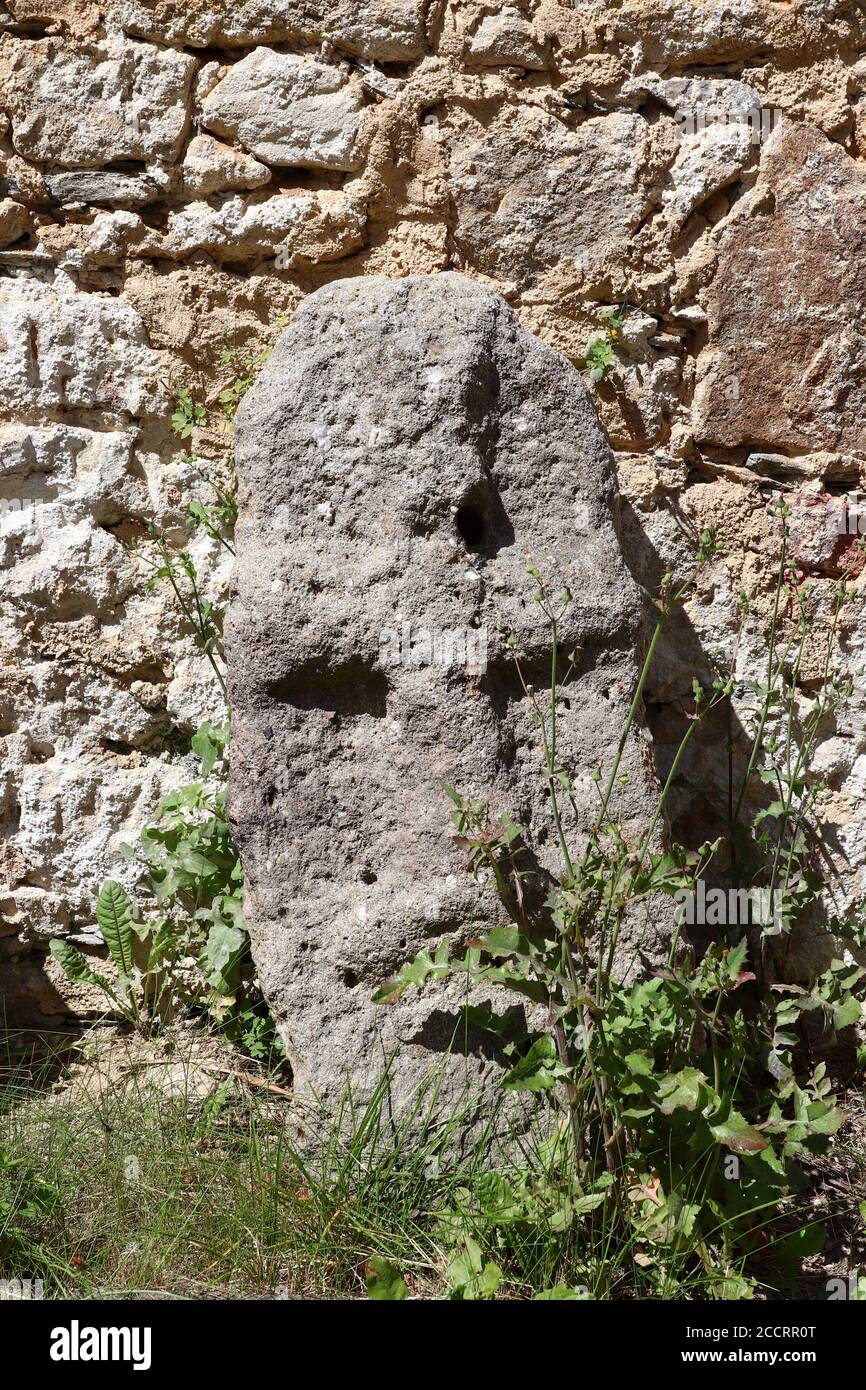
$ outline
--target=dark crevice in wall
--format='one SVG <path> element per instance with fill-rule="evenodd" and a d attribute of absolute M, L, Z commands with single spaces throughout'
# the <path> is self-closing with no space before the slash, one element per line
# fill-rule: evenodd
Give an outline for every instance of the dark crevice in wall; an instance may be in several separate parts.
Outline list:
<path fill-rule="evenodd" d="M 288 674 L 268 684 L 265 691 L 267 699 L 305 711 L 317 709 L 350 717 L 368 715 L 378 718 L 386 717 L 388 685 L 385 675 L 372 669 L 358 658 L 332 667 L 323 659 L 305 664 Z"/>

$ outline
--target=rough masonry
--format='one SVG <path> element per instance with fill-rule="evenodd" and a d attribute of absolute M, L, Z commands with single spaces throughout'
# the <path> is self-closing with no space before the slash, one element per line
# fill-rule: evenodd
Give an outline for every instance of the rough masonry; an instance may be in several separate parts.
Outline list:
<path fill-rule="evenodd" d="M 232 440 L 218 397 L 243 370 L 226 350 L 257 358 L 309 295 L 336 281 L 458 273 L 503 296 L 523 326 L 585 374 L 584 350 L 603 309 L 630 304 L 610 378 L 592 387 L 592 404 L 612 449 L 621 493 L 621 549 L 637 580 L 652 591 L 665 571 L 686 565 L 702 528 L 715 525 L 725 546 L 700 597 L 664 646 L 648 696 L 648 727 L 662 768 L 681 731 L 696 670 L 710 680 L 709 654 L 730 656 L 740 589 L 753 597 L 737 660 L 744 677 L 761 668 L 777 543 L 769 508 L 784 494 L 798 528 L 797 564 L 826 602 L 842 568 L 854 566 L 853 595 L 844 619 L 840 672 L 855 688 L 819 750 L 835 910 L 844 914 L 863 896 L 866 745 L 862 681 L 866 632 L 856 540 L 826 524 L 826 502 L 862 484 L 864 161 L 866 157 L 866 13 L 853 0 L 266 0 L 3 0 L 0 12 L 0 960 L 7 1009 L 48 1024 L 89 1005 L 56 976 L 45 947 L 58 932 L 92 943 L 94 892 L 167 789 L 193 775 L 187 739 L 202 718 L 221 718 L 219 695 L 165 591 L 148 589 L 150 525 L 191 546 L 212 600 L 225 603 L 230 559 L 189 527 L 189 501 L 207 499 L 196 466 L 232 486 Z M 717 746 L 698 742 L 672 801 L 675 834 L 702 836 L 723 796 Z M 181 442 L 168 424 L 181 387 L 210 407 L 209 423 Z"/>

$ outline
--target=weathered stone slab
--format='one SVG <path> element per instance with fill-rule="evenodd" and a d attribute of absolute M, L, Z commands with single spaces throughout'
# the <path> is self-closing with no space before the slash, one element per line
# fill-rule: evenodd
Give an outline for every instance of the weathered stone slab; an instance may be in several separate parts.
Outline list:
<path fill-rule="evenodd" d="M 298 258 L 323 262 L 345 256 L 363 244 L 365 213 L 340 190 L 300 191 L 267 197 L 244 198 L 237 196 L 227 198 L 215 207 L 205 201 L 196 201 L 169 215 L 165 236 L 159 244 L 160 253 L 175 256 L 202 250 L 239 257 L 272 252 L 278 248 L 296 264 Z"/>
<path fill-rule="evenodd" d="M 335 0 L 230 0 L 212 0 L 204 7 L 196 0 L 113 0 L 109 12 L 113 26 L 160 41 L 201 46 L 224 46 L 293 41 L 333 42 L 347 51 L 377 60 L 406 62 L 420 56 L 423 49 L 423 0 Z"/>
<path fill-rule="evenodd" d="M 190 56 L 150 44 L 112 38 L 77 50 L 54 41 L 20 42 L 6 49 L 0 69 L 4 106 L 13 120 L 12 142 L 16 152 L 27 158 L 63 167 L 84 169 L 125 160 L 172 160 L 177 156 L 188 122 L 191 83 L 197 64 Z"/>
<path fill-rule="evenodd" d="M 573 767 L 578 824 L 567 825 L 577 844 L 598 810 L 592 769 L 611 760 L 634 686 L 640 602 L 618 547 L 616 488 L 611 458 L 580 376 L 565 359 L 525 332 L 501 298 L 459 275 L 345 281 L 315 292 L 299 309 L 237 417 L 237 454 L 241 484 L 236 576 L 226 639 L 233 711 L 231 816 L 248 878 L 247 917 L 262 985 L 287 1043 L 298 1088 L 334 1096 L 348 1073 L 364 1092 L 394 1051 L 398 1100 L 453 1046 L 444 1096 L 496 1073 L 488 1035 L 463 1032 L 464 983 L 410 990 L 391 1008 L 370 1002 L 376 987 L 423 948 L 459 947 L 506 917 L 490 885 L 474 884 L 453 833 L 445 783 L 520 822 L 546 894 L 558 857 L 532 710 L 513 665 L 509 634 L 515 634 L 528 680 L 540 687 L 550 679 L 550 639 L 525 568 L 530 555 L 557 593 L 567 584 L 575 597 L 561 625 L 561 650 L 576 653 L 576 666 L 559 715 L 562 765 Z M 637 736 L 626 754 L 629 779 L 617 811 L 629 833 L 645 826 L 655 791 L 648 746 Z"/>
<path fill-rule="evenodd" d="M 203 102 L 203 124 L 219 134 L 241 140 L 258 158 L 268 163 L 287 166 L 351 170 L 358 167 L 355 145 L 363 99 L 360 92 L 337 67 L 262 47 L 236 63 Z"/>
<path fill-rule="evenodd" d="M 99 410 L 121 415 L 147 416 L 165 408 L 167 397 L 161 378 L 162 358 L 150 348 L 140 316 L 126 300 L 74 293 L 67 282 L 61 287 L 26 278 L 0 281 L 0 410 L 14 417 L 40 411 Z"/>
<path fill-rule="evenodd" d="M 756 186 L 721 241 L 717 272 L 707 295 L 708 341 L 699 362 L 693 412 L 695 438 L 725 447 L 752 446 L 793 452 L 835 450 L 863 454 L 866 449 L 866 206 L 866 172 L 843 148 L 814 128 L 783 123 L 768 141 Z"/>
<path fill-rule="evenodd" d="M 52 197 L 62 204 L 76 203 L 130 207 L 144 205 L 165 195 L 168 178 L 165 174 L 160 178 L 139 176 L 101 170 L 78 170 L 46 175 L 45 182 Z"/>
<path fill-rule="evenodd" d="M 623 111 L 592 119 L 575 129 L 541 111 L 516 112 L 507 106 L 491 122 L 473 126 L 465 122 L 454 136 L 446 122 L 444 137 L 453 147 L 448 180 L 456 214 L 455 243 L 466 262 L 490 276 L 526 288 L 554 267 L 563 278 L 570 267 L 576 283 L 628 258 L 634 233 L 650 206 L 654 183 L 648 160 L 649 125 L 641 116 Z"/>

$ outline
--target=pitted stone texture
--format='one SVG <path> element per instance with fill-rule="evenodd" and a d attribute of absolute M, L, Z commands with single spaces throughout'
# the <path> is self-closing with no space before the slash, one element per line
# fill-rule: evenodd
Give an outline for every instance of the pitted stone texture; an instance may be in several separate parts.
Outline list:
<path fill-rule="evenodd" d="M 0 607 L 0 884 L 0 990 L 10 1017 L 32 1024 L 61 1019 L 67 1012 L 102 1012 L 105 1001 L 68 991 L 49 960 L 44 971 L 26 967 L 29 952 L 43 956 L 52 937 L 68 935 L 79 944 L 94 925 L 94 898 L 105 877 L 121 877 L 132 889 L 138 870 L 117 858 L 122 843 L 133 842 L 165 792 L 195 775 L 194 765 L 153 750 L 171 723 L 188 730 L 218 710 L 202 676 L 200 661 L 186 673 L 165 654 L 179 639 L 176 620 L 166 620 L 160 595 L 146 592 L 146 566 L 126 552 L 113 527 L 152 516 L 154 500 L 131 432 L 59 425 L 39 427 L 0 426 L 0 568 L 3 574 L 3 603 Z M 202 577 L 210 574 L 198 546 L 191 547 Z"/>
<path fill-rule="evenodd" d="M 116 414 L 143 416 L 164 411 L 168 398 L 161 378 L 162 360 L 149 346 L 141 320 L 129 303 L 105 296 L 75 294 L 70 286 L 58 288 L 30 278 L 0 282 L 0 410 L 14 413 L 94 408 Z"/>
<path fill-rule="evenodd" d="M 259 159 L 275 165 L 350 170 L 359 167 L 355 146 L 363 100 L 360 92 L 337 67 L 260 47 L 234 65 L 203 102 L 203 123 L 218 134 L 241 140 Z"/>
<path fill-rule="evenodd" d="M 592 0 L 575 8 L 605 25 L 610 43 L 638 52 L 643 63 L 659 69 L 741 61 L 767 54 L 801 53 L 805 49 L 821 52 L 843 41 L 855 47 L 866 31 L 862 9 L 856 0 L 805 0 L 801 4 L 768 6 L 764 0 L 640 0 L 625 0 L 614 9 L 607 0 Z M 551 0 L 541 0 L 543 7 L 562 11 L 567 20 L 569 7 Z"/>
<path fill-rule="evenodd" d="M 330 41 L 351 52 L 376 60 L 404 62 L 419 57 L 423 49 L 423 0 L 286 0 L 214 0 L 203 7 L 198 0 L 115 0 L 109 11 L 110 22 L 115 28 L 161 41 L 199 46 L 246 45 L 304 39 L 315 42 Z"/>
<path fill-rule="evenodd" d="M 505 916 L 489 885 L 479 889 L 454 841 L 444 784 L 488 800 L 494 817 L 508 811 L 525 828 L 529 858 L 539 864 L 544 897 L 556 870 L 557 850 L 532 709 L 512 664 L 509 634 L 515 633 L 528 680 L 543 687 L 551 672 L 549 636 L 526 571 L 528 556 L 546 577 L 553 593 L 567 584 L 576 598 L 561 623 L 561 651 L 576 653 L 576 667 L 560 712 L 560 758 L 574 770 L 578 825 L 565 819 L 576 846 L 598 809 L 592 768 L 610 762 L 636 678 L 640 602 L 618 548 L 613 464 L 579 374 L 522 328 L 502 299 L 458 275 L 338 282 L 308 297 L 284 334 L 236 419 L 242 513 L 237 534 L 237 567 L 227 635 L 233 726 L 231 816 L 247 874 L 245 909 L 263 989 L 280 1025 L 299 1087 L 334 1096 L 349 1072 L 360 1092 L 368 1088 L 395 1047 L 395 1087 L 402 1100 L 453 1042 L 464 1052 L 461 982 L 412 991 L 386 1009 L 370 1002 L 376 987 L 421 949 L 449 940 L 457 949 Z M 481 630 L 488 637 L 487 666 L 396 661 L 394 650 L 407 626 L 409 637 Z M 629 781 L 618 809 L 628 834 L 647 824 L 654 788 L 648 748 L 638 737 L 628 746 Z M 497 1070 L 488 1047 L 471 1037 L 465 1056 L 451 1058 L 446 1095 Z"/>
<path fill-rule="evenodd" d="M 124 160 L 171 160 L 177 156 L 188 124 L 188 107 L 196 60 L 172 49 L 115 38 L 73 50 L 53 40 L 7 44 L 2 51 L 2 106 L 12 116 L 12 141 L 17 154 L 67 168 L 89 168 Z"/>
<path fill-rule="evenodd" d="M 694 433 L 697 440 L 730 448 L 748 444 L 795 451 L 836 450 L 866 454 L 866 259 L 866 173 L 841 147 L 813 128 L 784 123 L 768 140 L 756 186 L 722 238 L 717 271 L 708 293 L 708 342 L 699 362 L 694 405 Z"/>
<path fill-rule="evenodd" d="M 77 522 L 92 515 L 98 524 L 111 524 L 131 515 L 146 516 L 150 501 L 142 478 L 132 465 L 133 432 L 104 430 L 95 431 L 59 424 L 40 428 L 23 425 L 0 425 L 0 497 L 5 500 L 2 537 L 22 528 L 15 524 L 20 521 L 25 532 L 32 528 L 36 535 L 56 534 L 60 520 Z"/>
<path fill-rule="evenodd" d="M 152 504 L 139 461 L 134 458 L 134 432 L 54 425 L 39 426 L 0 425 L 0 559 L 4 598 L 0 618 L 0 936 L 9 942 L 8 962 L 22 960 L 32 947 L 45 951 L 50 938 L 92 923 L 92 899 L 101 879 L 115 871 L 114 853 L 135 820 L 142 821 L 170 770 L 159 761 L 149 766 L 135 747 L 149 742 L 165 719 L 131 677 L 159 668 L 159 653 L 148 647 L 132 615 L 138 601 L 139 574 L 110 528 L 131 516 L 148 517 Z M 2 983 L 11 1011 L 33 1021 L 64 1014 L 62 995 L 35 971 Z M 108 751 L 110 746 L 129 749 L 126 757 Z"/>
<path fill-rule="evenodd" d="M 167 465 L 142 448 L 141 438 L 169 409 L 164 356 L 150 348 L 141 318 L 126 299 L 76 291 L 70 278 L 58 273 L 51 284 L 28 278 L 6 278 L 0 287 L 0 408 L 11 420 L 0 423 L 0 569 L 4 575 L 0 618 L 0 988 L 8 1014 L 24 1022 L 49 1022 L 85 1005 L 78 993 L 66 1001 L 50 962 L 46 974 L 27 963 L 30 951 L 44 955 L 51 937 L 70 932 L 75 938 L 92 925 L 94 896 L 105 876 L 130 873 L 115 862 L 119 843 L 133 840 L 166 789 L 194 772 L 153 751 L 171 724 L 188 729 L 184 684 L 201 704 L 209 685 L 199 666 L 186 680 L 167 654 L 182 638 L 162 596 L 147 590 L 147 564 L 124 549 L 123 538 L 159 515 Z M 206 558 L 196 553 L 200 574 L 210 576 Z"/>

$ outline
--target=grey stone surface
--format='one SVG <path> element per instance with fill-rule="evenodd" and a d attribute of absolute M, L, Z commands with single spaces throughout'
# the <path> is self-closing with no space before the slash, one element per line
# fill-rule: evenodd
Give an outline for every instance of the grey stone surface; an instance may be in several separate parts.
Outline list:
<path fill-rule="evenodd" d="M 444 139 L 451 149 L 449 183 L 455 216 L 454 239 L 464 263 L 497 278 L 526 288 L 552 270 L 578 284 L 599 276 L 603 265 L 628 259 L 635 233 L 657 194 L 649 152 L 649 126 L 643 117 L 626 111 L 589 119 L 575 130 L 547 112 L 536 111 L 518 118 L 507 102 L 494 116 L 468 122 L 461 113 L 459 135 L 445 122 Z"/>
<path fill-rule="evenodd" d="M 558 859 L 531 705 L 516 676 L 507 639 L 514 632 L 528 681 L 549 681 L 551 639 L 534 603 L 526 563 L 530 556 L 556 591 L 568 584 L 576 598 L 561 626 L 562 649 L 578 657 L 560 714 L 562 763 L 573 768 L 579 825 L 569 827 L 578 845 L 596 810 L 592 768 L 610 763 L 633 688 L 641 610 L 617 542 L 617 495 L 611 457 L 579 374 L 559 355 L 526 332 L 501 297 L 451 272 L 441 276 L 337 282 L 311 295 L 298 310 L 236 418 L 241 508 L 227 646 L 233 713 L 231 817 L 248 877 L 247 919 L 263 987 L 286 1040 L 298 1088 L 333 1097 L 348 1073 L 363 1092 L 394 1051 L 398 1102 L 455 1043 L 446 1071 L 445 1096 L 490 1078 L 499 1066 L 484 1035 L 463 1035 L 461 982 L 410 990 L 391 1008 L 371 1003 L 376 987 L 423 948 L 463 944 L 506 917 L 490 885 L 475 885 L 451 827 L 446 782 L 518 820 L 542 881 Z M 626 756 L 629 781 L 618 809 L 627 830 L 643 828 L 656 791 L 648 746 L 637 733 Z M 486 636 L 486 662 L 430 661 L 423 635 L 456 631 Z M 394 659 L 405 624 L 415 645 L 411 660 Z"/>
<path fill-rule="evenodd" d="M 163 196 L 168 179 L 164 176 L 162 180 L 103 170 L 62 171 L 46 175 L 45 182 L 50 194 L 62 204 L 74 203 L 122 206 L 126 207 L 144 205 Z"/>

